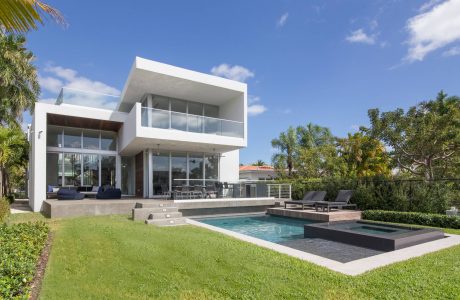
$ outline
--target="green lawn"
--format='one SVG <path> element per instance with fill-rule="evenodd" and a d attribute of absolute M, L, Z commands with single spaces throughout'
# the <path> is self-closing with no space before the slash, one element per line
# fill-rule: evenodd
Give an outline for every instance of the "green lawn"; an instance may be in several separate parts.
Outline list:
<path fill-rule="evenodd" d="M 55 238 L 41 293 L 41 299 L 218 299 L 222 298 L 255 299 L 460 299 L 460 246 L 378 269 L 356 277 L 346 276 L 312 264 L 204 229 L 191 226 L 160 228 L 129 220 L 127 216 L 111 216 L 107 217 L 91 217 L 52 221 L 50 225 L 55 232 Z M 19 222 L 24 219 L 37 220 L 42 218 L 35 213 L 28 216 L 12 216 L 10 222 Z M 450 233 L 460 233 L 451 229 Z"/>

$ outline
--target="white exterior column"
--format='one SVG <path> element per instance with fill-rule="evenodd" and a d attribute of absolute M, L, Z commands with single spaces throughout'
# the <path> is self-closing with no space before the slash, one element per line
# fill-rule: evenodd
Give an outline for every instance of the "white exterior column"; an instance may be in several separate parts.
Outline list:
<path fill-rule="evenodd" d="M 116 187 L 117 188 L 121 189 L 121 157 L 120 155 L 116 155 L 116 167 L 115 171 L 116 171 L 115 175 Z"/>
<path fill-rule="evenodd" d="M 47 116 L 46 111 L 42 109 L 40 105 L 36 105 L 35 108 L 30 137 L 32 149 L 29 164 L 30 172 L 29 201 L 29 205 L 35 213 L 41 211 L 43 201 L 46 200 L 46 194 L 47 190 L 46 181 L 47 176 L 46 175 L 46 147 L 47 125 Z"/>
<path fill-rule="evenodd" d="M 147 177 L 148 181 L 148 196 L 149 198 L 153 198 L 153 180 L 152 176 L 153 166 L 153 159 L 152 155 L 153 153 L 152 149 L 149 149 L 148 152 L 148 173 Z"/>
<path fill-rule="evenodd" d="M 232 150 L 234 151 L 224 152 L 220 158 L 219 163 L 219 180 L 222 182 L 235 182 L 239 181 L 239 150 Z"/>

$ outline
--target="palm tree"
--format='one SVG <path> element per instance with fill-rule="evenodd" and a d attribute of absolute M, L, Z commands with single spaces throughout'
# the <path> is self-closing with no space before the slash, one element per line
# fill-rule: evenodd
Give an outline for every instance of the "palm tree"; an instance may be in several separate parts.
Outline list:
<path fill-rule="evenodd" d="M 325 145 L 334 144 L 334 137 L 331 132 L 329 128 L 316 125 L 309 122 L 305 127 L 301 126 L 297 127 L 296 131 L 298 136 L 299 145 L 303 148 L 310 148 L 317 147 Z"/>
<path fill-rule="evenodd" d="M 266 163 L 262 160 L 257 160 L 256 162 L 251 165 L 253 166 L 266 166 Z"/>
<path fill-rule="evenodd" d="M 32 62 L 34 58 L 33 54 L 24 47 L 25 41 L 24 36 L 7 35 L 0 33 L 0 124 L 7 125 L 18 124 L 24 110 L 28 110 L 32 111 L 34 104 L 37 100 L 40 93 L 40 87 L 38 81 L 37 71 Z"/>
<path fill-rule="evenodd" d="M 0 200 L 6 193 L 10 192 L 8 178 L 8 173 L 12 168 L 24 166 L 27 164 L 28 154 L 28 142 L 25 135 L 18 126 L 10 128 L 4 127 L 0 127 Z"/>
<path fill-rule="evenodd" d="M 66 23 L 61 13 L 56 9 L 41 1 L 35 0 L 0 0 L 0 27 L 3 27 L 4 31 L 12 33 L 25 33 L 33 29 L 37 29 L 39 24 L 44 24 L 43 17 L 50 16 L 59 23 L 64 24 Z"/>
<path fill-rule="evenodd" d="M 280 152 L 273 156 L 274 165 L 278 168 L 282 167 L 287 166 L 288 170 L 288 176 L 292 176 L 292 171 L 294 167 L 294 163 L 296 152 L 298 147 L 296 131 L 291 125 L 287 131 L 280 134 L 278 139 L 273 139 L 271 142 L 273 148 L 277 148 Z"/>

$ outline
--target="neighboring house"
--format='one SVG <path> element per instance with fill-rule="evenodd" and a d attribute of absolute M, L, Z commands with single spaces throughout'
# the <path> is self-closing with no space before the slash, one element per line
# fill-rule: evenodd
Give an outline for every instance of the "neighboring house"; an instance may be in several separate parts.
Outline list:
<path fill-rule="evenodd" d="M 274 168 L 270 166 L 254 166 L 250 165 L 244 166 L 244 165 L 239 167 L 239 176 L 240 180 L 270 180 L 276 178 L 276 174 Z"/>
<path fill-rule="evenodd" d="M 30 134 L 31 141 L 29 203 L 33 211 L 40 211 L 47 191 L 64 186 L 96 187 L 103 185 L 111 185 L 120 188 L 123 194 L 149 198 L 180 185 L 204 185 L 219 181 L 233 182 L 239 180 L 239 149 L 247 146 L 247 85 L 242 83 L 157 62 L 136 57 L 120 98 L 111 96 L 64 88 L 55 104 L 36 103 Z"/>

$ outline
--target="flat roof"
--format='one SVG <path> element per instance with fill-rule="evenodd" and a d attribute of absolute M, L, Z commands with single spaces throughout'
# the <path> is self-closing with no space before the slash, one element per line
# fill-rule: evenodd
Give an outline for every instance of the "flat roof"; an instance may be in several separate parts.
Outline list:
<path fill-rule="evenodd" d="M 120 111 L 129 111 L 134 103 L 140 101 L 145 94 L 152 94 L 216 105 L 220 105 L 228 101 L 241 96 L 247 91 L 247 85 L 244 83 L 227 79 L 174 66 L 146 59 L 140 57 L 136 57 L 127 80 L 123 89 L 117 108 Z"/>

